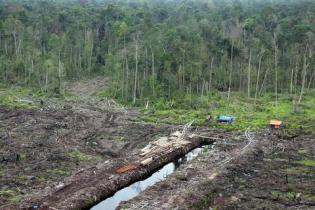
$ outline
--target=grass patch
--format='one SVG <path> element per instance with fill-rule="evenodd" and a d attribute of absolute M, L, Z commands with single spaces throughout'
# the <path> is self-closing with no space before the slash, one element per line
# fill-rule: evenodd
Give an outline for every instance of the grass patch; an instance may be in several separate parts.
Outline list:
<path fill-rule="evenodd" d="M 80 99 L 81 98 L 77 95 L 73 93 L 67 92 L 65 92 L 64 96 L 64 100 L 67 102 L 78 102 Z"/>
<path fill-rule="evenodd" d="M 20 159 L 23 160 L 27 160 L 27 154 L 25 153 L 21 153 L 20 155 Z"/>
<path fill-rule="evenodd" d="M 18 87 L 14 87 L 10 88 L 6 87 L 1 87 L 0 90 L 0 105 L 11 108 L 35 108 L 36 106 L 35 101 L 28 99 L 33 96 L 37 96 L 37 92 L 34 91 L 30 89 Z"/>
<path fill-rule="evenodd" d="M 314 202 L 315 200 L 315 194 L 307 194 L 303 196 L 303 198 L 309 201 Z"/>
<path fill-rule="evenodd" d="M 41 183 L 43 183 L 47 182 L 47 178 L 46 178 L 42 176 L 38 176 L 37 178 L 36 176 L 36 180 Z"/>
<path fill-rule="evenodd" d="M 104 98 L 111 97 L 111 91 L 108 89 L 103 89 L 101 90 L 100 90 L 96 92 L 96 96 L 99 98 Z"/>
<path fill-rule="evenodd" d="M 290 167 L 292 168 L 287 168 L 286 171 L 286 173 L 291 174 L 306 174 L 311 173 L 310 169 L 305 167 Z"/>
<path fill-rule="evenodd" d="M 239 187 L 240 189 L 244 189 L 250 187 L 250 184 L 244 179 L 240 178 L 236 180 L 238 180 Z"/>
<path fill-rule="evenodd" d="M 286 195 L 286 197 L 290 199 L 295 197 L 296 195 L 296 193 L 294 192 L 287 192 Z"/>
<path fill-rule="evenodd" d="M 172 103 L 168 103 L 163 99 L 150 105 L 149 109 L 142 109 L 143 115 L 137 120 L 147 122 L 169 124 L 185 124 L 194 121 L 194 125 L 209 126 L 207 127 L 222 128 L 228 130 L 243 130 L 249 127 L 252 129 L 257 129 L 267 127 L 271 119 L 278 119 L 283 121 L 285 125 L 285 130 L 289 133 L 299 130 L 315 133 L 315 110 L 311 104 L 315 104 L 315 92 L 311 92 L 306 94 L 298 108 L 298 112 L 293 110 L 292 99 L 286 95 L 279 95 L 279 101 L 277 106 L 273 101 L 273 97 L 271 94 L 267 94 L 256 101 L 247 98 L 243 95 L 238 93 L 233 93 L 231 98 L 228 100 L 224 93 L 217 93 L 210 95 L 207 97 L 196 97 L 192 100 L 194 104 L 187 106 L 180 99 L 176 100 L 172 100 Z M 222 124 L 216 122 L 216 117 L 222 114 L 234 116 L 235 120 L 232 124 Z M 212 122 L 207 122 L 206 118 L 210 114 L 213 118 Z"/>
<path fill-rule="evenodd" d="M 307 150 L 305 149 L 301 149 L 297 151 L 299 152 L 298 153 L 302 155 L 303 155 L 307 154 Z"/>
<path fill-rule="evenodd" d="M 69 153 L 69 155 L 70 157 L 80 161 L 85 161 L 98 160 L 102 159 L 99 157 L 90 155 L 83 153 L 76 149 L 76 150 L 73 151 Z"/>
<path fill-rule="evenodd" d="M 279 198 L 286 199 L 291 199 L 295 197 L 296 195 L 296 193 L 291 191 L 287 192 L 276 191 L 272 191 L 271 193 L 273 198 L 276 199 L 281 199 Z"/>
<path fill-rule="evenodd" d="M 298 164 L 301 164 L 306 166 L 315 167 L 315 160 L 306 159 L 306 160 L 297 161 Z"/>
<path fill-rule="evenodd" d="M 2 189 L 0 189 L 0 197 L 2 197 L 10 203 L 19 203 L 22 198 L 22 196 L 20 192 L 14 189 L 4 188 Z"/>
<path fill-rule="evenodd" d="M 204 209 L 205 206 L 210 206 L 208 205 L 212 202 L 211 201 L 218 195 L 209 193 L 207 194 L 203 197 L 199 199 L 195 202 L 193 204 L 191 207 L 191 209 L 195 210 Z M 210 209 L 217 210 L 218 210 L 217 207 L 213 206 L 211 207 L 210 208 Z M 193 195 L 193 192 L 192 193 Z"/>
<path fill-rule="evenodd" d="M 40 102 L 41 100 L 45 101 L 48 98 L 59 98 L 69 102 L 74 102 L 79 100 L 78 96 L 72 93 L 66 92 L 62 95 L 53 93 L 51 92 L 46 92 L 38 89 L 25 87 L 16 86 L 12 86 L 12 87 L 1 84 L 0 85 L 0 106 L 2 106 L 10 108 L 21 108 L 34 109 L 42 107 Z"/>
<path fill-rule="evenodd" d="M 57 176 L 67 176 L 71 175 L 71 173 L 65 169 L 63 168 L 57 168 L 53 169 L 48 169 L 47 172 L 52 175 Z"/>
<path fill-rule="evenodd" d="M 114 136 L 113 138 L 115 141 L 124 142 L 128 141 L 128 139 L 126 137 L 122 136 Z"/>

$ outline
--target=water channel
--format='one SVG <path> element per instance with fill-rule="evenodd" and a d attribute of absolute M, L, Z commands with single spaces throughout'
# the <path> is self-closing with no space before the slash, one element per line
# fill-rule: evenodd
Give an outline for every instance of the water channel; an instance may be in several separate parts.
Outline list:
<path fill-rule="evenodd" d="M 144 190 L 160 181 L 166 180 L 166 177 L 176 171 L 181 164 L 188 162 L 192 160 L 201 154 L 206 153 L 212 148 L 212 145 L 205 145 L 200 147 L 196 148 L 189 152 L 184 156 L 176 160 L 165 165 L 160 169 L 154 173 L 149 177 L 143 180 L 134 183 L 116 192 L 113 196 L 108 198 L 91 208 L 91 210 L 115 210 L 119 206 L 120 202 L 129 200 L 135 197 L 140 194 Z"/>

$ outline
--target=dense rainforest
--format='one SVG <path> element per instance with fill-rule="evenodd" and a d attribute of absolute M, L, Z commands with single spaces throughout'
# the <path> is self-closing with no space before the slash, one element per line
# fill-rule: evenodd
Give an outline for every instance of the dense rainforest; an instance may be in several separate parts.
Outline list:
<path fill-rule="evenodd" d="M 38 88 L 43 91 L 63 94 L 65 90 L 65 81 L 100 75 L 111 78 L 111 84 L 107 94 L 122 102 L 135 104 L 159 98 L 173 99 L 195 96 L 206 96 L 215 91 L 225 91 L 228 97 L 236 91 L 243 92 L 248 97 L 256 98 L 266 93 L 272 93 L 276 101 L 279 93 L 287 93 L 295 96 L 297 102 L 303 100 L 303 94 L 309 89 L 315 87 L 314 53 L 315 41 L 315 0 L 309 0 L 187 0 L 167 0 L 163 1 L 135 0 L 124 1 L 108 0 L 0 0 L 0 82 L 3 83 Z"/>

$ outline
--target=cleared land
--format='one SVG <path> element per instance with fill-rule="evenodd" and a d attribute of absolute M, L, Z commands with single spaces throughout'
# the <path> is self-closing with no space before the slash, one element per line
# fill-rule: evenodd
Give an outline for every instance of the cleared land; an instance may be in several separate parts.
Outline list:
<path fill-rule="evenodd" d="M 87 81 L 82 83 L 72 84 L 70 89 L 77 98 L 69 101 L 48 99 L 42 104 L 31 97 L 26 99 L 38 105 L 39 109 L 21 108 L 15 109 L 1 107 L 0 113 L 0 209 L 13 209 L 29 207 L 36 204 L 40 204 L 59 209 L 66 209 L 86 207 L 108 196 L 120 188 L 157 169 L 162 165 L 186 152 L 182 149 L 162 152 L 159 159 L 153 165 L 118 175 L 116 170 L 124 165 L 144 159 L 140 151 L 150 143 L 177 130 L 182 131 L 184 126 L 148 123 L 142 122 L 140 113 L 123 107 L 110 100 L 98 98 L 94 96 L 99 86 L 106 86 L 107 80 L 96 79 L 91 82 Z M 201 135 L 210 139 L 198 137 L 192 138 L 184 137 L 191 142 L 185 149 L 190 149 L 207 141 L 216 141 L 214 148 L 191 162 L 183 165 L 173 174 L 163 181 L 144 191 L 137 197 L 119 206 L 124 209 L 210 209 L 252 209 L 256 208 L 275 209 L 315 209 L 315 203 L 315 139 L 313 135 L 301 132 L 289 135 L 270 131 L 266 129 L 248 133 L 201 127 L 192 127 L 188 132 Z"/>

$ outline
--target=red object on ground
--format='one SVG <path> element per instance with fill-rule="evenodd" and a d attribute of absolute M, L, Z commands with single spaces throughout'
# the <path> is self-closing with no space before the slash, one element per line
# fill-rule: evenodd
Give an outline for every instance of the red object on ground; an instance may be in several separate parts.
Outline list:
<path fill-rule="evenodd" d="M 282 127 L 283 123 L 282 121 L 276 120 L 271 120 L 270 122 L 270 126 L 276 129 L 278 129 Z"/>

